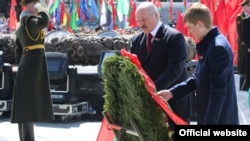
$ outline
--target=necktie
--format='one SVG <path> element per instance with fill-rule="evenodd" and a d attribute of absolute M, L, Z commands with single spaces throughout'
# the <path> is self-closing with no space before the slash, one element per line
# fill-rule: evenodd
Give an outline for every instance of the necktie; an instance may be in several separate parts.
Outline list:
<path fill-rule="evenodd" d="M 147 46 L 147 52 L 149 52 L 151 46 L 151 42 L 152 38 L 153 37 L 151 33 L 148 33 L 147 38 L 147 43 L 146 48 Z"/>

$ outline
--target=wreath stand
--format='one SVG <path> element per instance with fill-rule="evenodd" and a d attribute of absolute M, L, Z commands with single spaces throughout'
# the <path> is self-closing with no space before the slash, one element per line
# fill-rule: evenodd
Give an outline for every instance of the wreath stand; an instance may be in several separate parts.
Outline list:
<path fill-rule="evenodd" d="M 111 129 L 114 133 L 114 131 L 118 131 L 118 135 L 116 136 L 117 140 L 117 141 L 121 141 L 121 139 L 122 135 L 127 134 L 129 134 L 137 137 L 141 140 L 139 141 L 145 141 L 145 140 L 142 135 L 139 129 L 134 121 L 134 120 L 131 119 L 130 122 L 134 130 L 127 129 L 114 123 L 105 111 L 102 112 L 102 113 L 104 117 L 104 118 L 107 122 L 108 124 L 107 128 Z"/>

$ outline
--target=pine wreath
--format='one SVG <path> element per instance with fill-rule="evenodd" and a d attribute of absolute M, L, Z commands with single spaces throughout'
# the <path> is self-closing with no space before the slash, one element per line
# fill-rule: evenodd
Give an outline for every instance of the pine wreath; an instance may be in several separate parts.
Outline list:
<path fill-rule="evenodd" d="M 170 140 L 167 130 L 167 125 L 165 119 L 165 114 L 153 100 L 150 95 L 149 95 L 144 82 L 144 79 L 138 71 L 136 67 L 127 57 L 117 56 L 111 56 L 104 60 L 102 72 L 104 83 L 104 111 L 107 113 L 114 123 L 127 129 L 133 130 L 133 128 L 130 121 L 133 120 L 136 124 L 142 134 L 144 140 L 149 141 L 166 141 Z M 137 137 L 129 134 L 122 134 L 121 141 L 137 141 L 141 140 Z M 115 135 L 118 136 L 118 131 L 115 131 Z"/>

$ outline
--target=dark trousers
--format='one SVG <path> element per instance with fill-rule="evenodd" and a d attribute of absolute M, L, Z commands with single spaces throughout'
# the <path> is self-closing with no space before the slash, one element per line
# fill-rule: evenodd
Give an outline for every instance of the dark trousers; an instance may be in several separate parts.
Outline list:
<path fill-rule="evenodd" d="M 245 67 L 246 61 L 246 49 L 245 45 L 242 45 L 241 42 L 238 42 L 237 58 L 237 73 L 243 75 L 245 74 L 245 70 L 246 66 Z"/>
<path fill-rule="evenodd" d="M 250 84 L 250 52 L 246 52 L 246 62 L 245 67 L 246 65 L 245 72 L 246 77 L 245 80 L 246 78 L 244 85 L 245 90 L 248 91 Z"/>
<path fill-rule="evenodd" d="M 31 122 L 26 122 L 24 123 L 18 123 L 19 136 L 20 140 L 21 141 L 33 141 L 35 140 L 34 135 L 34 130 L 33 123 Z"/>

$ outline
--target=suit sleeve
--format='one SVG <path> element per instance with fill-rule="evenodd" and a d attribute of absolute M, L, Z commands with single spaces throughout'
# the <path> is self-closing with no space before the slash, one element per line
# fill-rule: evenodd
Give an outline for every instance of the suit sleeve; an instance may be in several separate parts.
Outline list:
<path fill-rule="evenodd" d="M 185 62 L 187 55 L 187 51 L 186 49 L 184 36 L 182 34 L 178 33 L 179 34 L 172 35 L 174 36 L 170 39 L 165 42 L 167 42 L 168 52 L 167 57 L 168 55 L 168 64 L 166 67 L 164 72 L 154 81 L 157 88 L 157 90 L 159 90 L 169 88 L 175 84 L 176 84 L 179 79 L 183 74 L 185 70 L 186 72 L 185 65 L 186 64 Z M 187 78 L 183 78 L 183 82 L 185 79 Z"/>
<path fill-rule="evenodd" d="M 202 124 L 211 124 L 215 125 L 218 124 L 219 118 L 221 116 L 223 107 L 225 102 L 226 94 L 227 96 L 226 90 L 227 86 L 227 82 L 226 82 L 228 75 L 227 71 L 231 69 L 229 68 L 228 67 L 230 62 L 233 62 L 229 59 L 231 58 L 225 48 L 217 46 L 211 52 L 211 53 L 208 58 L 208 64 L 210 64 L 208 67 L 209 71 L 210 95 L 208 103 L 208 107 L 205 113 L 205 117 L 204 122 L 206 122 Z"/>

